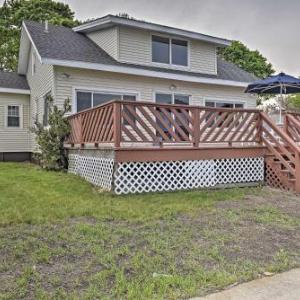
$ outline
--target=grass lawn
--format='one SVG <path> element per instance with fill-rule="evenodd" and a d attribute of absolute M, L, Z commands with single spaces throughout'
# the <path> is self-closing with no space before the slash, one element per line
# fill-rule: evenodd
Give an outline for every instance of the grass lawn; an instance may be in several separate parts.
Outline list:
<path fill-rule="evenodd" d="M 247 281 L 260 276 L 265 272 L 280 272 L 300 265 L 300 199 L 294 195 L 265 188 L 254 188 L 150 194 L 142 195 L 120 196 L 100 192 L 76 176 L 61 173 L 47 172 L 28 164 L 0 163 L 0 299 L 185 299 L 189 297 L 203 295 L 238 282 Z"/>

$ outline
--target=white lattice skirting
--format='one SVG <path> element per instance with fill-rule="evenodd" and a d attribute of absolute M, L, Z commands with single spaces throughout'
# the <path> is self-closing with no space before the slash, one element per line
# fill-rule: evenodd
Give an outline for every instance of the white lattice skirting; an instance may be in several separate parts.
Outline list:
<path fill-rule="evenodd" d="M 264 181 L 264 158 L 251 158 L 229 159 L 212 160 L 190 161 L 139 162 L 134 162 L 114 163 L 114 158 L 82 154 L 69 154 L 69 172 L 80 176 L 95 185 L 107 190 L 112 190 L 117 194 L 140 193 L 147 192 L 170 191 L 213 187 L 219 184 L 227 184 L 259 182 Z"/>
<path fill-rule="evenodd" d="M 106 158 L 86 155 L 80 154 L 69 154 L 69 166 L 68 170 L 69 172 L 80 176 L 84 178 L 89 182 L 106 190 L 110 191 L 112 187 L 112 183 L 114 163 L 114 158 Z"/>
<path fill-rule="evenodd" d="M 227 184 L 242 183 L 261 182 L 264 178 L 264 158 L 241 158 L 239 159 L 205 160 L 199 161 L 177 161 L 155 162 L 133 162 L 119 163 L 114 176 L 114 191 L 118 194 L 139 193 L 146 192 L 171 191 L 185 189 L 191 189 L 205 187 L 213 187 L 219 184 Z"/>

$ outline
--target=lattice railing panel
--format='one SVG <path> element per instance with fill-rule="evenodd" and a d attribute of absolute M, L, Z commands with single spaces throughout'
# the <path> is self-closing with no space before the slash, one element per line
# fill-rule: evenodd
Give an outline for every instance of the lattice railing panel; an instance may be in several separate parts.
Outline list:
<path fill-rule="evenodd" d="M 242 158 L 240 159 L 208 160 L 198 161 L 176 161 L 154 162 L 127 162 L 118 164 L 114 177 L 114 191 L 118 194 L 166 191 L 170 191 L 199 188 L 202 187 L 212 187 L 218 184 L 257 182 L 263 181 L 264 177 L 264 158 Z"/>
<path fill-rule="evenodd" d="M 90 156 L 82 154 L 69 154 L 69 167 L 68 172 L 78 175 L 82 177 L 89 182 L 106 190 L 111 190 L 112 184 L 112 180 L 114 164 L 114 158 L 106 158 L 94 156 Z"/>
<path fill-rule="evenodd" d="M 286 183 L 287 179 L 285 181 L 284 178 L 285 175 L 279 171 L 278 170 L 272 163 L 267 160 L 266 159 L 265 168 L 265 181 L 267 185 L 271 187 L 276 188 L 283 190 L 292 190 L 291 185 Z"/>

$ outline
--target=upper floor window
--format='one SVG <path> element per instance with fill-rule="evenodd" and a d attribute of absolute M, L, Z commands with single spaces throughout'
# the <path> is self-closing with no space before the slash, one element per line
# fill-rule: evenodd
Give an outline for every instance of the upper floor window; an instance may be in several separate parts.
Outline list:
<path fill-rule="evenodd" d="M 14 127 L 20 128 L 21 126 L 21 107 L 18 105 L 11 105 L 7 106 L 7 127 Z"/>
<path fill-rule="evenodd" d="M 158 36 L 152 35 L 152 62 L 168 64 L 176 65 L 181 66 L 188 66 L 188 42 L 183 40 L 169 38 Z"/>

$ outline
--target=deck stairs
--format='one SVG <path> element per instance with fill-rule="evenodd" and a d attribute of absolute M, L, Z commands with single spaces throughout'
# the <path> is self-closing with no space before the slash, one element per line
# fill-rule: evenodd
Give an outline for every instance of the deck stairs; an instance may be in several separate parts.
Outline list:
<path fill-rule="evenodd" d="M 300 147 L 298 141 L 299 136 L 292 133 L 300 132 L 300 122 L 296 121 L 294 117 L 287 114 L 285 120 L 285 124 L 283 128 L 273 124 L 272 120 L 262 112 L 262 143 L 266 146 L 265 163 L 265 178 L 267 185 L 284 190 L 291 190 L 300 193 Z M 271 127 L 271 133 L 269 132 Z M 267 124 L 268 130 L 266 127 Z"/>

